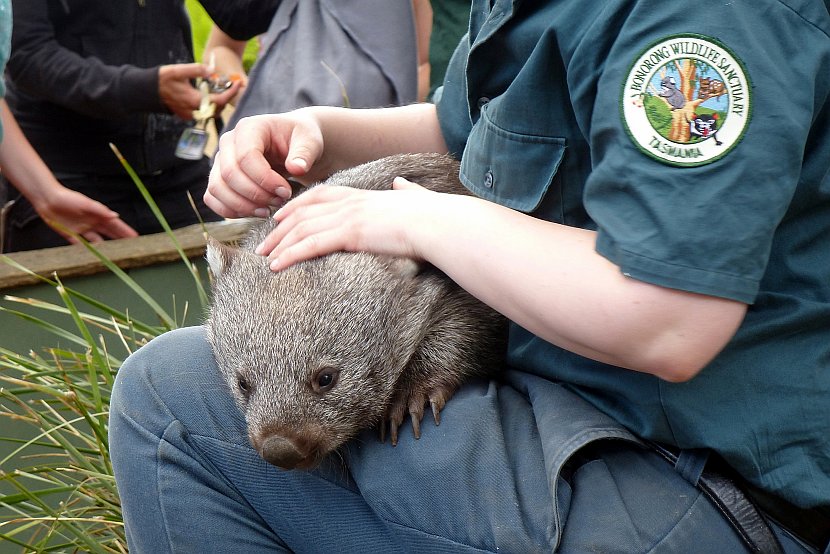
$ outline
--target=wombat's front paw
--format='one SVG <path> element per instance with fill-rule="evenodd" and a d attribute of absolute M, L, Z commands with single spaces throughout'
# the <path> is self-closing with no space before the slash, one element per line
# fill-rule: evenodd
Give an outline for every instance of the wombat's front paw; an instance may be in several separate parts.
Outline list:
<path fill-rule="evenodd" d="M 454 394 L 457 387 L 446 384 L 433 386 L 430 390 L 421 390 L 417 389 L 411 390 L 407 393 L 399 393 L 394 397 L 380 426 L 380 440 L 385 443 L 386 429 L 388 422 L 390 439 L 394 447 L 398 441 L 398 431 L 408 411 L 412 423 L 415 439 L 420 439 L 420 424 L 423 418 L 425 405 L 429 402 L 436 425 L 440 425 L 440 412 L 448 401 Z"/>

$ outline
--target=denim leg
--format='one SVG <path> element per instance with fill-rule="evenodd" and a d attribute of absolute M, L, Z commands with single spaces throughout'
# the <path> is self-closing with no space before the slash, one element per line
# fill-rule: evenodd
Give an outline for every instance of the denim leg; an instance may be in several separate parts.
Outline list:
<path fill-rule="evenodd" d="M 600 458 L 583 465 L 566 484 L 551 456 L 560 450 L 550 447 L 577 436 L 557 431 L 563 427 L 584 428 L 586 412 L 577 399 L 554 384 L 529 375 L 509 383 L 477 382 L 464 386 L 444 408 L 440 427 L 425 417 L 420 441 L 413 438 L 410 425 L 403 427 L 397 448 L 379 442 L 375 431 L 366 431 L 314 471 L 282 471 L 264 462 L 248 444 L 244 420 L 228 393 L 200 327 L 166 333 L 132 355 L 119 371 L 113 392 L 110 420 L 110 447 L 131 549 L 133 553 L 198 552 L 404 552 L 511 553 L 552 552 L 558 545 L 562 552 L 745 552 L 737 536 L 698 491 L 652 453 L 618 440 L 601 449 Z"/>
<path fill-rule="evenodd" d="M 110 449 L 131 551 L 141 553 L 233 551 L 237 548 L 252 552 L 274 551 L 279 541 L 250 505 L 201 449 L 199 442 L 214 442 L 226 457 L 233 458 L 243 467 L 250 463 L 245 451 L 244 420 L 223 393 L 210 353 L 201 346 L 201 330 L 194 328 L 175 332 L 155 340 L 129 358 L 118 373 L 112 394 L 110 417 Z"/>
<path fill-rule="evenodd" d="M 449 405 L 440 428 L 426 420 L 421 441 L 413 440 L 410 426 L 404 429 L 397 448 L 379 442 L 375 431 L 368 431 L 313 472 L 279 470 L 263 461 L 248 444 L 244 420 L 225 388 L 201 328 L 189 328 L 162 335 L 132 355 L 118 372 L 111 403 L 110 446 L 131 552 L 384 552 L 517 552 L 550 551 L 551 509 L 541 452 L 530 411 L 504 410 L 509 415 L 499 422 L 501 401 L 497 387 L 483 383 L 464 389 Z M 487 439 L 491 432 L 500 432 L 527 428 L 523 449 L 499 454 L 505 443 Z M 343 460 L 349 460 L 362 477 L 365 490 L 359 490 Z M 403 473 L 396 466 L 411 457 Z M 514 400 L 521 398 L 513 389 L 506 396 Z"/>

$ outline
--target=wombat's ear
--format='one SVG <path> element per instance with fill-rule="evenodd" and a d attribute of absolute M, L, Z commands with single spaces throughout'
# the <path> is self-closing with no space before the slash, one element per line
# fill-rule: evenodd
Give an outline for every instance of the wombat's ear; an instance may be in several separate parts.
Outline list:
<path fill-rule="evenodd" d="M 207 241 L 206 258 L 210 269 L 214 277 L 217 278 L 223 274 L 230 266 L 238 254 L 237 249 L 231 247 L 217 240 L 212 237 L 208 237 Z"/>
<path fill-rule="evenodd" d="M 421 263 L 409 258 L 389 258 L 389 266 L 390 270 L 404 278 L 413 278 L 419 274 L 423 269 L 425 264 Z"/>

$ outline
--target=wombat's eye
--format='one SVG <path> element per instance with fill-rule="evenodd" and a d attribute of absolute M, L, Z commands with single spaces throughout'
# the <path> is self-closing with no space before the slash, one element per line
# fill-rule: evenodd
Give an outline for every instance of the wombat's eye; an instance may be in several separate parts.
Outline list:
<path fill-rule="evenodd" d="M 252 392 L 252 387 L 249 382 L 243 375 L 239 374 L 237 377 L 237 385 L 240 391 L 245 398 L 249 398 Z"/>
<path fill-rule="evenodd" d="M 317 393 L 323 393 L 327 392 L 334 387 L 338 380 L 339 374 L 339 370 L 328 367 L 324 367 L 317 372 L 312 379 L 311 383 L 313 390 Z"/>

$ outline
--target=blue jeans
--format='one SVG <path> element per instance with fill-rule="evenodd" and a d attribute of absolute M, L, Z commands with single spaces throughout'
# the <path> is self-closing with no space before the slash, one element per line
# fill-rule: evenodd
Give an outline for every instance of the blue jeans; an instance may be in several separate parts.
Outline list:
<path fill-rule="evenodd" d="M 244 419 L 228 393 L 200 327 L 173 331 L 151 342 L 130 357 L 118 373 L 111 404 L 110 447 L 131 553 L 199 552 L 499 552 L 503 553 L 582 552 L 746 552 L 741 540 L 708 500 L 659 457 L 640 447 L 624 429 L 559 386 L 539 378 L 507 371 L 506 382 L 478 382 L 467 385 L 445 406 L 440 427 L 425 420 L 420 441 L 404 426 L 398 446 L 378 442 L 376 432 L 369 429 L 314 471 L 282 471 L 264 462 L 248 444 Z M 775 529 L 788 552 L 806 552 L 779 529 Z M 585 456 L 583 446 L 600 444 L 599 455 Z M 578 466 L 565 463 L 574 458 L 585 458 Z"/>

